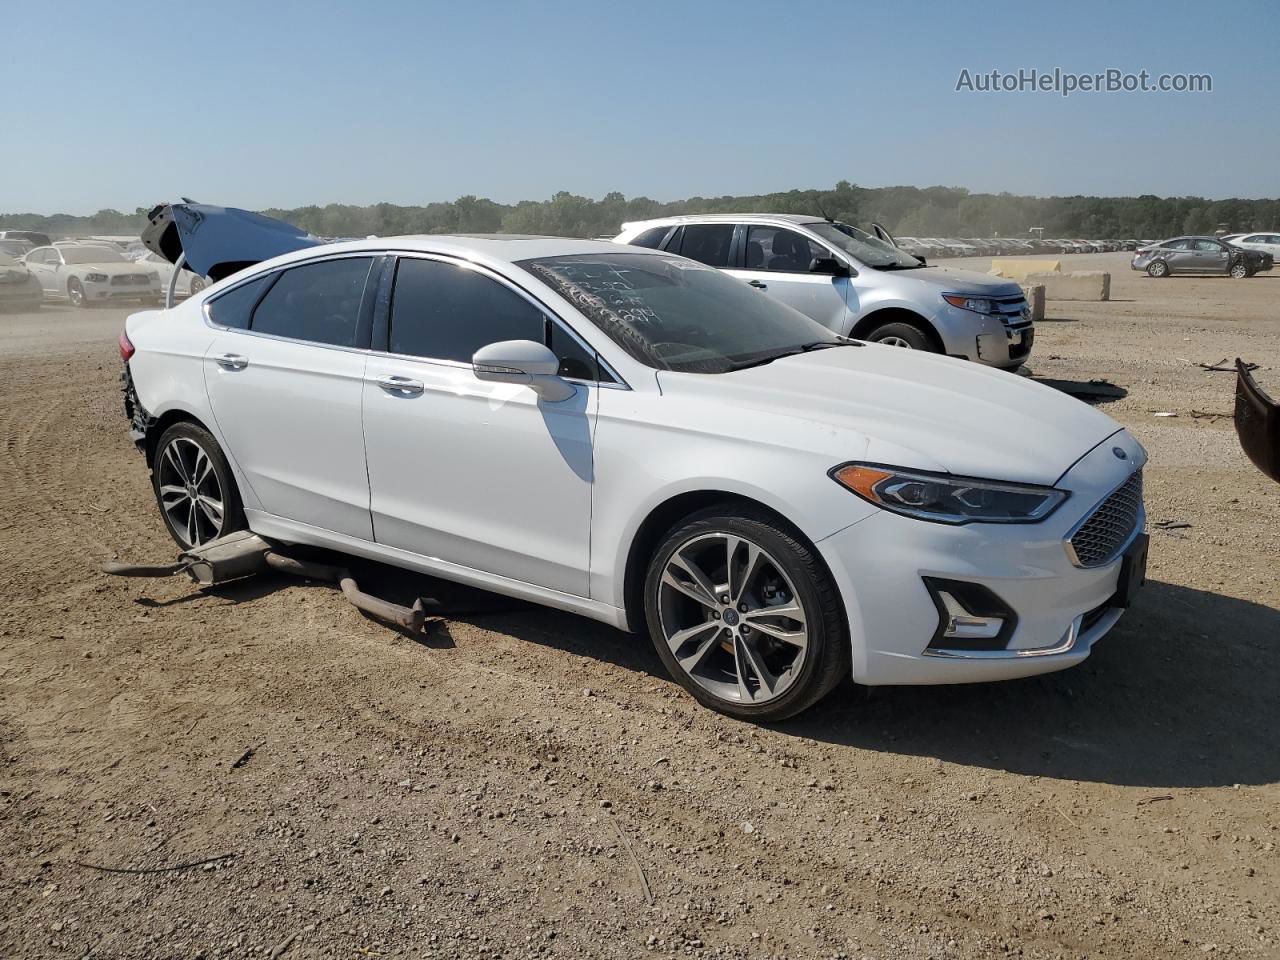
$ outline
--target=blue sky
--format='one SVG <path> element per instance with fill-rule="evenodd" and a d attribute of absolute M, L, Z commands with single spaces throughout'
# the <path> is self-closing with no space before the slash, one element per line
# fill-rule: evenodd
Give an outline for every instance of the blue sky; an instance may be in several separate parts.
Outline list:
<path fill-rule="evenodd" d="M 983 191 L 1262 197 L 1280 195 L 1280 8 L 1268 0 L 1049 3 L 825 2 L 819 0 L 704 2 L 328 2 L 105 3 L 62 0 L 52 6 L 10 0 L 4 4 L 4 54 L 0 62 L 0 211 L 89 213 L 103 206 L 127 210 L 180 195 L 251 208 L 334 202 L 425 203 L 471 193 L 504 202 L 545 198 L 560 189 L 597 197 L 611 190 L 663 199 L 828 186 L 843 178 L 865 186 L 945 184 Z M 974 72 L 1040 70 L 1210 73 L 1215 87 L 1208 94 L 957 93 L 961 68 Z"/>

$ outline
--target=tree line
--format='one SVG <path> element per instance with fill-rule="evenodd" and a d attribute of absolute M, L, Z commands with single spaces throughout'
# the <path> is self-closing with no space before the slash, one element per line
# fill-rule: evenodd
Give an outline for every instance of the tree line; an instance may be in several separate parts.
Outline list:
<path fill-rule="evenodd" d="M 597 200 L 562 191 L 545 200 L 504 204 L 471 195 L 421 206 L 380 203 L 367 206 L 336 204 L 260 211 L 326 237 L 495 232 L 582 237 L 613 236 L 624 222 L 678 214 L 752 212 L 819 214 L 863 226 L 874 221 L 903 236 L 942 237 L 1026 236 L 1032 227 L 1043 227 L 1045 237 L 1158 239 L 1178 234 L 1280 229 L 1280 199 L 1239 199 L 1209 200 L 1198 197 L 1107 197 L 1085 196 L 1046 197 L 974 193 L 960 187 L 905 187 L 865 188 L 842 180 L 831 189 L 799 190 L 749 196 L 696 197 L 666 202 L 612 192 Z M 58 236 L 84 234 L 137 234 L 145 224 L 146 207 L 128 213 L 106 208 L 90 216 L 19 214 L 0 215 L 0 228 L 37 230 Z"/>

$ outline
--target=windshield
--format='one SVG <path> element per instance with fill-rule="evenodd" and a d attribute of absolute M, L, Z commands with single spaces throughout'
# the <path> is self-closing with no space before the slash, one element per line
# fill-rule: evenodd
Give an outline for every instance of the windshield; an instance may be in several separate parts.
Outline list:
<path fill-rule="evenodd" d="M 667 255 L 635 253 L 607 253 L 541 258 L 518 263 L 562 295 L 637 361 L 658 369 L 697 373 L 722 373 L 829 343 L 846 342 L 811 319 L 722 272 L 684 258 Z"/>
<path fill-rule="evenodd" d="M 849 254 L 862 264 L 876 268 L 915 268 L 920 266 L 919 261 L 905 252 L 880 239 L 857 228 L 841 222 L 817 222 L 805 224 L 808 229 L 828 243 Z"/>
<path fill-rule="evenodd" d="M 0 267 L 17 267 L 22 266 L 16 260 L 6 255 L 0 250 Z"/>
<path fill-rule="evenodd" d="M 126 262 L 124 257 L 118 252 L 101 246 L 92 246 L 87 245 L 74 247 L 61 247 L 60 251 L 66 264 L 82 264 Z"/>

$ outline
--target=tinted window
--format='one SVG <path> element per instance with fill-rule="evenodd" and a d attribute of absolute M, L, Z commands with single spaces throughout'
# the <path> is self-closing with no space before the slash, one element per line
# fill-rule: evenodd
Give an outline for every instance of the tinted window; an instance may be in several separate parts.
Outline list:
<path fill-rule="evenodd" d="M 693 259 L 713 267 L 728 267 L 733 230 L 733 224 L 690 224 L 685 226 L 679 252 L 683 256 Z"/>
<path fill-rule="evenodd" d="M 510 340 L 529 340 L 545 343 L 544 315 L 536 307 L 496 281 L 476 271 L 437 261 L 406 258 L 399 261 L 391 306 L 389 350 L 393 353 L 470 363 L 476 350 L 491 343 Z"/>
<path fill-rule="evenodd" d="M 208 307 L 210 317 L 216 324 L 238 329 L 246 329 L 254 306 L 274 275 L 265 275 L 240 286 L 216 298 Z"/>
<path fill-rule="evenodd" d="M 802 273 L 808 273 L 811 260 L 832 257 L 831 253 L 823 247 L 794 231 L 770 226 L 751 226 L 749 230 L 745 258 L 745 269 Z"/>
<path fill-rule="evenodd" d="M 1162 245 L 1164 248 L 1176 250 L 1188 250 L 1192 249 L 1190 240 L 1184 240 L 1180 240 L 1168 242 Z"/>
<path fill-rule="evenodd" d="M 257 332 L 339 346 L 355 346 L 360 306 L 373 258 L 332 259 L 285 270 L 253 312 L 251 328 Z"/>
<path fill-rule="evenodd" d="M 1198 251 L 1216 253 L 1221 252 L 1224 248 L 1218 243 L 1211 240 L 1196 240 L 1195 247 Z"/>
<path fill-rule="evenodd" d="M 671 230 L 671 226 L 661 226 L 646 230 L 630 241 L 630 244 L 654 249 L 658 248 L 662 241 Z"/>

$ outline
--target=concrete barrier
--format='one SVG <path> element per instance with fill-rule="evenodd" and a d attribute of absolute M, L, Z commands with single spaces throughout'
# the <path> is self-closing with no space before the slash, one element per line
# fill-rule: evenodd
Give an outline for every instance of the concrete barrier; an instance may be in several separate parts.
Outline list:
<path fill-rule="evenodd" d="M 1067 273 L 1048 272 L 1028 274 L 1024 279 L 1024 284 L 1042 284 L 1045 289 L 1044 296 L 1048 300 L 1107 301 L 1110 296 L 1110 273 L 1099 271 L 1079 271 Z"/>
<path fill-rule="evenodd" d="M 1045 286 L 1041 283 L 1028 284 L 1024 282 L 1021 286 L 1031 311 L 1031 319 L 1037 323 L 1043 320 L 1045 313 Z"/>
<path fill-rule="evenodd" d="M 1061 266 L 1059 260 L 1014 258 L 993 258 L 990 273 L 1006 278 L 1022 281 L 1026 279 L 1027 275 L 1034 273 L 1060 272 Z"/>

